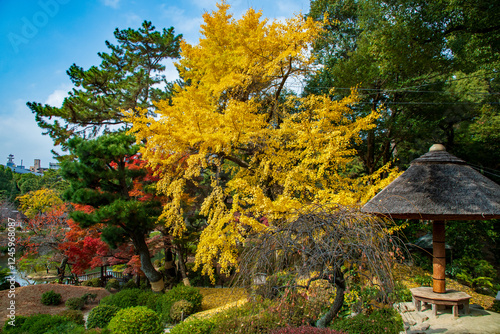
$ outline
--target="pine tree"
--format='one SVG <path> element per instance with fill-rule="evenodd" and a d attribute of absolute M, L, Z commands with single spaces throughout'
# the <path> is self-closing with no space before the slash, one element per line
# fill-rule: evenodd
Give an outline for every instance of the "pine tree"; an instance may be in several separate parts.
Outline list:
<path fill-rule="evenodd" d="M 154 290 L 159 292 L 164 287 L 162 275 L 154 268 L 146 241 L 147 236 L 153 229 L 161 210 L 161 203 L 156 200 L 154 196 L 146 197 L 142 192 L 138 193 L 136 189 L 137 183 L 148 184 L 146 169 L 137 168 L 137 153 L 139 146 L 133 145 L 134 137 L 119 132 L 106 134 L 92 140 L 85 140 L 79 137 L 72 138 L 68 143 L 69 150 L 76 159 L 63 162 L 61 167 L 64 178 L 69 181 L 70 186 L 64 195 L 67 200 L 74 203 L 90 206 L 93 210 L 81 211 L 77 210 L 71 213 L 70 217 L 82 227 L 88 227 L 103 223 L 106 227 L 102 231 L 101 238 L 113 248 L 127 241 L 132 241 L 136 252 L 139 256 L 142 270 L 151 283 Z"/>
<path fill-rule="evenodd" d="M 69 69 L 67 73 L 75 86 L 60 108 L 29 101 L 28 106 L 35 115 L 38 125 L 43 129 L 54 139 L 56 145 L 61 145 L 65 149 L 65 144 L 69 138 L 75 135 L 86 137 L 95 137 L 104 129 L 116 129 L 117 126 L 124 125 L 122 118 L 123 111 L 133 111 L 137 108 L 151 110 L 153 101 L 168 98 L 170 85 L 162 73 L 165 69 L 164 63 L 166 59 L 178 57 L 180 40 L 183 36 L 174 34 L 174 28 L 165 29 L 161 32 L 155 31 L 155 27 L 146 20 L 138 30 L 129 29 L 121 30 L 116 29 L 114 35 L 119 44 L 115 45 L 106 40 L 106 45 L 111 53 L 97 53 L 102 60 L 100 66 L 93 66 L 86 70 L 74 64 Z"/>

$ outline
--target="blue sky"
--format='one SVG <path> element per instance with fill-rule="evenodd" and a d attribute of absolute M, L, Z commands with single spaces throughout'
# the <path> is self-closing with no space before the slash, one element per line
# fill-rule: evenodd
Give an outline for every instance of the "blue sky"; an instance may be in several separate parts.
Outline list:
<path fill-rule="evenodd" d="M 100 65 L 99 52 L 109 52 L 105 45 L 105 40 L 109 40 L 112 44 L 116 44 L 113 35 L 114 29 L 139 28 L 144 20 L 151 21 L 158 30 L 174 26 L 176 34 L 182 34 L 189 43 L 196 44 L 199 37 L 199 30 L 203 13 L 215 10 L 217 1 L 207 0 L 185 0 L 171 1 L 147 0 L 143 1 L 123 0 L 92 0 L 88 1 L 68 0 L 0 0 L 0 164 L 6 164 L 8 154 L 14 154 L 16 164 L 20 164 L 22 159 L 26 167 L 32 166 L 35 158 L 41 159 L 42 167 L 48 167 L 49 162 L 55 161 L 52 156 L 53 143 L 50 137 L 42 135 L 42 130 L 37 126 L 34 116 L 26 106 L 26 102 L 37 102 L 59 107 L 72 86 L 65 71 L 74 63 L 86 69 L 93 65 Z M 263 16 L 272 19 L 281 19 L 288 18 L 299 12 L 308 13 L 310 0 L 227 0 L 235 17 L 239 17 L 250 7 L 263 11 Z M 167 76 L 173 80 L 178 77 L 173 66 L 168 66 Z"/>

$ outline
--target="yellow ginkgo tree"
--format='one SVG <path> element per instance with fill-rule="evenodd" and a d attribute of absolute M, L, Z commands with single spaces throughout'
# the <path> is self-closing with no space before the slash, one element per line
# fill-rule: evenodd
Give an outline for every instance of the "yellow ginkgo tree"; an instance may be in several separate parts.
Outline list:
<path fill-rule="evenodd" d="M 331 202 L 350 205 L 362 202 L 387 182 L 380 180 L 381 171 L 376 175 L 361 179 L 349 179 L 345 170 L 354 157 L 353 143 L 360 140 L 360 131 L 372 128 L 377 113 L 353 120 L 350 106 L 357 101 L 356 92 L 340 101 L 334 101 L 328 96 L 298 97 L 289 90 L 289 83 L 295 83 L 315 68 L 310 53 L 310 46 L 322 29 L 321 23 L 299 16 L 283 21 L 269 21 L 262 18 L 262 14 L 251 9 L 240 19 L 233 18 L 226 3 L 221 3 L 216 11 L 205 14 L 198 45 L 181 44 L 181 60 L 176 64 L 185 86 L 176 88 L 172 100 L 157 103 L 157 117 L 129 115 L 128 121 L 133 124 L 131 131 L 145 144 L 142 154 L 160 174 L 159 190 L 168 195 L 171 201 L 165 205 L 162 218 L 175 233 L 181 234 L 185 230 L 181 197 L 188 182 L 210 176 L 211 188 L 201 207 L 201 213 L 207 217 L 207 226 L 203 232 L 197 249 L 196 264 L 202 267 L 205 274 L 212 275 L 217 261 L 226 272 L 237 264 L 238 248 L 244 241 L 249 232 L 259 231 L 290 214 L 294 209 L 316 203 Z"/>

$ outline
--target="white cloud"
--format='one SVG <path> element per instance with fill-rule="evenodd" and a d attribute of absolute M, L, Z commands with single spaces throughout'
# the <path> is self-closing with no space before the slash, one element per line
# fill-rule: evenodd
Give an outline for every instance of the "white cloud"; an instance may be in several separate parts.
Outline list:
<path fill-rule="evenodd" d="M 291 1 L 278 1 L 277 4 L 278 10 L 280 15 L 289 18 L 293 17 L 293 16 L 301 13 L 303 14 L 309 11 L 309 7 L 305 8 L 303 4 Z"/>
<path fill-rule="evenodd" d="M 127 13 L 129 14 L 125 14 L 126 21 L 128 25 L 132 26 L 141 25 L 142 21 L 141 17 L 134 13 Z"/>
<path fill-rule="evenodd" d="M 120 0 L 102 0 L 103 4 L 106 6 L 116 9 L 118 8 Z"/>
<path fill-rule="evenodd" d="M 73 88 L 73 85 L 69 84 L 61 84 L 58 89 L 54 90 L 47 98 L 43 104 L 47 104 L 51 106 L 60 108 L 61 107 L 64 100 L 64 98 L 68 96 L 68 92 Z"/>
<path fill-rule="evenodd" d="M 42 167 L 48 167 L 49 162 L 55 162 L 50 151 L 54 148 L 52 139 L 47 135 L 42 135 L 43 130 L 38 127 L 34 116 L 27 107 L 24 100 L 19 99 L 13 102 L 13 106 L 9 114 L 3 114 L 0 124 L 0 141 L 2 144 L 0 147 L 0 164 L 6 164 L 8 154 L 13 154 L 15 158 L 15 163 L 19 165 L 23 159 L 23 165 L 28 167 L 33 165 L 34 159 L 41 159 Z"/>
<path fill-rule="evenodd" d="M 169 24 L 175 27 L 175 32 L 178 34 L 182 34 L 184 39 L 191 44 L 197 44 L 199 34 L 200 26 L 203 22 L 202 13 L 198 16 L 193 16 L 192 13 L 186 14 L 184 10 L 180 8 L 173 6 L 166 7 L 165 5 L 162 5 L 160 9 L 163 13 L 163 17 L 168 20 Z"/>

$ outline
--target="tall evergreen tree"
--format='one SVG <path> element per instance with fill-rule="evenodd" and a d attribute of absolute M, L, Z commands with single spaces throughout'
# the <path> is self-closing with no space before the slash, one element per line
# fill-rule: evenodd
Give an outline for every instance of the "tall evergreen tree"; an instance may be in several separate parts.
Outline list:
<path fill-rule="evenodd" d="M 136 161 L 139 147 L 134 144 L 134 137 L 119 132 L 106 134 L 92 140 L 85 140 L 77 136 L 69 140 L 68 145 L 70 153 L 76 158 L 62 162 L 62 173 L 65 179 L 69 181 L 70 186 L 64 195 L 66 200 L 75 203 L 90 206 L 94 210 L 86 211 L 74 211 L 69 215 L 82 227 L 89 227 L 102 223 L 107 226 L 102 232 L 101 236 L 113 249 L 127 240 L 132 242 L 141 261 L 141 268 L 151 283 L 154 290 L 159 291 L 164 288 L 163 277 L 153 266 L 146 240 L 148 235 L 153 229 L 161 210 L 161 204 L 153 196 L 149 197 L 138 195 L 134 188 L 137 183 L 148 183 L 145 170 L 137 167 Z"/>
<path fill-rule="evenodd" d="M 403 164 L 418 156 L 434 142 L 442 142 L 449 150 L 462 157 L 494 166 L 494 156 L 499 161 L 492 128 L 498 128 L 499 101 L 495 93 L 498 89 L 500 58 L 500 29 L 499 23 L 500 8 L 498 2 L 479 0 L 472 1 L 338 0 L 312 0 L 310 16 L 321 21 L 326 12 L 330 21 L 326 31 L 317 41 L 314 51 L 321 69 L 309 78 L 305 93 L 322 94 L 337 86 L 336 97 L 348 96 L 350 87 L 358 86 L 361 101 L 356 107 L 355 117 L 363 116 L 375 109 L 381 108 L 382 113 L 376 128 L 365 132 L 363 142 L 357 147 L 365 170 L 369 173 L 395 156 L 401 159 Z"/>
<path fill-rule="evenodd" d="M 177 58 L 179 54 L 179 46 L 182 36 L 174 34 L 174 28 L 164 29 L 159 33 L 151 23 L 145 20 L 141 27 L 137 30 L 129 29 L 121 30 L 115 29 L 114 36 L 119 44 L 115 45 L 106 40 L 106 45 L 111 53 L 97 53 L 102 60 L 100 66 L 93 66 L 86 70 L 74 64 L 69 69 L 67 73 L 75 86 L 60 108 L 29 101 L 28 106 L 34 113 L 39 126 L 54 139 L 56 145 L 61 144 L 65 149 L 65 144 L 70 137 L 77 135 L 88 138 L 97 136 L 104 129 L 112 129 L 124 124 L 122 117 L 123 111 L 134 111 L 138 108 L 147 109 L 152 113 L 153 101 L 168 98 L 170 85 L 162 73 L 165 69 L 164 61 L 170 58 Z"/>

